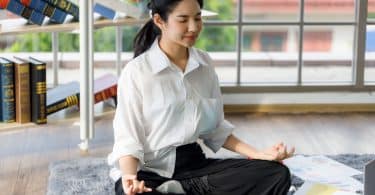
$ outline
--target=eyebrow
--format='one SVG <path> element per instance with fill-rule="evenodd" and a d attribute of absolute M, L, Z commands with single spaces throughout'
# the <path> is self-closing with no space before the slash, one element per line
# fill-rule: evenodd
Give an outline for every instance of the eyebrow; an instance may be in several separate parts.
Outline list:
<path fill-rule="evenodd" d="M 178 15 L 175 17 L 180 17 L 187 18 L 190 16 L 188 15 Z M 201 16 L 201 12 L 199 12 L 194 16 Z"/>

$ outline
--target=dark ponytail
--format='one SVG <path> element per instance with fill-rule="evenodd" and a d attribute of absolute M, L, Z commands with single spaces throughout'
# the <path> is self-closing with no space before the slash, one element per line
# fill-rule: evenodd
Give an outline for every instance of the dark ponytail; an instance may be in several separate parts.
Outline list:
<path fill-rule="evenodd" d="M 156 37 L 161 34 L 160 30 L 154 23 L 152 19 L 150 19 L 142 28 L 138 33 L 136 36 L 134 40 L 134 58 L 141 54 L 151 47 L 152 44 Z"/>
<path fill-rule="evenodd" d="M 137 34 L 134 40 L 133 44 L 134 54 L 134 58 L 138 56 L 150 48 L 154 41 L 161 33 L 160 29 L 155 25 L 152 18 L 141 28 L 141 29 Z M 152 17 L 155 13 L 159 14 L 163 21 L 167 21 L 169 15 L 178 4 L 178 3 L 182 1 L 183 0 L 150 0 L 150 1 L 147 6 L 150 9 Z M 203 7 L 203 0 L 197 0 L 197 1 L 202 9 Z"/>

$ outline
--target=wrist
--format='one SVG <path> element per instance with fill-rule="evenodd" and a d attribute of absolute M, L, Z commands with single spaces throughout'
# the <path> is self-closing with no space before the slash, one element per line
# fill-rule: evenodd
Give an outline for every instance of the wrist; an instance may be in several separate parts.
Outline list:
<path fill-rule="evenodd" d="M 137 179 L 137 175 L 133 174 L 123 174 L 122 177 L 123 180 L 136 180 Z"/>
<path fill-rule="evenodd" d="M 259 159 L 260 153 L 259 151 L 254 151 L 249 154 L 247 156 L 248 159 Z"/>

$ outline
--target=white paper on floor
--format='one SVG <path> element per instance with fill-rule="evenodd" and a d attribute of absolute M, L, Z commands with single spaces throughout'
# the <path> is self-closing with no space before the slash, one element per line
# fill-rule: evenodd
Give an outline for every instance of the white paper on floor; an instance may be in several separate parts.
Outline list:
<path fill-rule="evenodd" d="M 362 174 L 362 172 L 352 168 L 325 156 L 320 155 L 312 156 L 307 156 L 297 155 L 284 161 L 284 164 L 289 167 L 291 173 L 306 181 L 306 180 L 318 183 L 331 185 L 336 187 L 341 190 L 354 192 L 363 190 L 363 184 L 350 176 Z"/>

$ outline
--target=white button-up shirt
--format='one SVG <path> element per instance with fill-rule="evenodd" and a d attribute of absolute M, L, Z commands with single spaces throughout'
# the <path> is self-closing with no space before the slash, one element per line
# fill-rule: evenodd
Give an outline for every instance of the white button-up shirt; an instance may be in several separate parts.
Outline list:
<path fill-rule="evenodd" d="M 116 181 L 120 178 L 122 174 L 119 168 L 119 159 L 127 154 L 139 159 L 138 169 L 155 172 L 162 176 L 171 178 L 174 172 L 176 156 L 176 147 L 195 142 L 200 138 L 214 153 L 220 149 L 228 136 L 232 133 L 234 126 L 224 119 L 223 105 L 218 78 L 215 72 L 210 58 L 207 53 L 194 48 L 189 48 L 189 58 L 184 72 L 170 61 L 160 48 L 156 38 L 150 49 L 128 63 L 122 72 L 118 82 L 118 103 L 113 122 L 115 141 L 112 152 L 108 157 L 108 162 L 112 167 L 110 174 L 111 178 Z"/>

